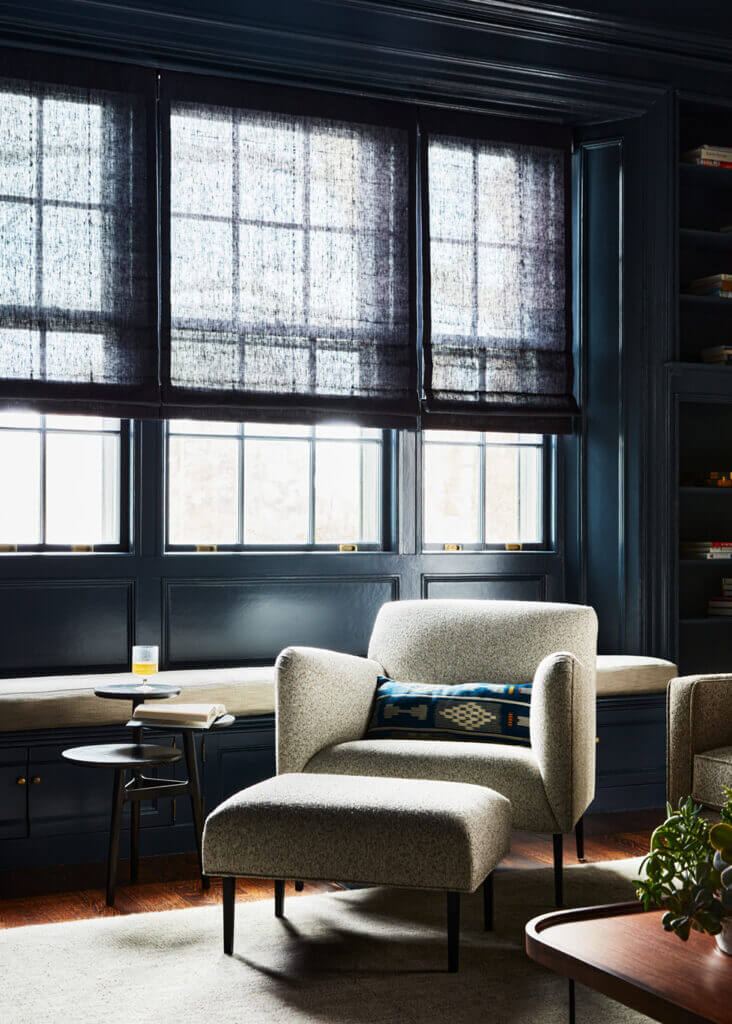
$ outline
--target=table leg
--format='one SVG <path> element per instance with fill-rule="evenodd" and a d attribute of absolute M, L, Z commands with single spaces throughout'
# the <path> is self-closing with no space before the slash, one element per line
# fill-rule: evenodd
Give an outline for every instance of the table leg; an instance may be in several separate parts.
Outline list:
<path fill-rule="evenodd" d="M 182 735 L 187 767 L 191 801 L 198 858 L 203 888 L 207 890 L 210 886 L 210 881 L 203 871 L 202 850 L 203 816 L 198 767 L 194 736 L 192 732 L 185 731 Z"/>
<path fill-rule="evenodd" d="M 115 890 L 119 852 L 119 845 L 123 807 L 125 794 L 124 790 L 125 774 L 124 769 L 115 769 L 113 786 L 112 807 L 107 868 L 107 886 L 106 901 L 108 906 L 113 906 L 115 901 Z"/>
<path fill-rule="evenodd" d="M 568 984 L 568 1018 L 569 1024 L 575 1024 L 575 983 L 573 979 L 569 979 Z"/>
<path fill-rule="evenodd" d="M 130 880 L 133 884 L 138 881 L 139 859 L 139 844 L 140 822 L 141 808 L 140 801 L 136 800 L 131 802 L 130 813 Z M 138 778 L 140 773 L 135 772 L 133 777 Z"/>

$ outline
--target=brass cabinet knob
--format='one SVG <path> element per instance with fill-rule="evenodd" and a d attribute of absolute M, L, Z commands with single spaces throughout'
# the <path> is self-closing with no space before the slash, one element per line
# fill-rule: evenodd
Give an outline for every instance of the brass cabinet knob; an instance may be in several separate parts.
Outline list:
<path fill-rule="evenodd" d="M 31 779 L 32 784 L 38 784 L 41 782 L 41 778 L 37 776 Z"/>
<path fill-rule="evenodd" d="M 20 786 L 25 786 L 27 781 L 25 777 L 20 777 L 16 779 L 16 784 Z"/>

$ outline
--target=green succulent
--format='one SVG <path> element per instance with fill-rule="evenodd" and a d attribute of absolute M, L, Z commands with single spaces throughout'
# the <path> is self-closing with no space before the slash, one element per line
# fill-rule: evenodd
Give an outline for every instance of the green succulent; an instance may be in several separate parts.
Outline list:
<path fill-rule="evenodd" d="M 732 893 L 723 887 L 721 865 L 715 865 L 716 846 L 712 845 L 709 822 L 701 815 L 701 808 L 690 799 L 680 801 L 676 812 L 667 804 L 667 819 L 653 832 L 649 853 L 639 868 L 646 875 L 638 880 L 636 888 L 637 895 L 646 910 L 655 907 L 664 908 L 663 927 L 686 942 L 692 930 L 714 935 L 721 932 L 724 917 L 732 915 Z M 714 837 L 727 851 L 729 836 L 725 830 Z M 731 870 L 725 867 L 724 876 Z M 731 827 L 724 821 L 724 829 Z"/>

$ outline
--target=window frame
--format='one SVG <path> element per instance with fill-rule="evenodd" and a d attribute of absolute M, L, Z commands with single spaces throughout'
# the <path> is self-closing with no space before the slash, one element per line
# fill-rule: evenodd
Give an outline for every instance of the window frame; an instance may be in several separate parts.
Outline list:
<path fill-rule="evenodd" d="M 357 539 L 341 542 L 357 544 L 356 553 L 388 553 L 393 551 L 396 528 L 396 455 L 397 431 L 381 429 L 379 439 L 315 437 L 316 424 L 302 424 L 310 428 L 310 435 L 275 435 L 244 432 L 245 423 L 256 429 L 257 421 L 245 421 L 238 423 L 239 431 L 235 434 L 189 433 L 170 430 L 170 420 L 162 423 L 164 468 L 163 475 L 163 555 L 188 554 L 258 554 L 283 554 L 307 552 L 345 554 L 339 548 L 339 543 L 318 543 L 314 541 L 315 517 L 315 452 L 318 441 L 341 443 L 358 443 L 378 445 L 381 453 L 378 505 L 380 541 L 365 543 Z M 169 541 L 170 503 L 170 462 L 169 451 L 170 437 L 216 437 L 235 438 L 239 443 L 238 505 L 239 511 L 239 536 L 243 538 L 245 477 L 244 469 L 245 451 L 245 439 L 250 438 L 270 440 L 295 440 L 309 444 L 309 496 L 308 543 L 268 544 L 257 545 L 244 543 L 228 544 L 202 541 L 197 544 L 174 544 Z"/>
<path fill-rule="evenodd" d="M 120 418 L 119 497 L 119 542 L 115 544 L 99 544 L 87 545 L 82 543 L 54 544 L 42 542 L 34 544 L 15 544 L 8 542 L 2 545 L 2 554 L 51 554 L 55 553 L 92 554 L 131 553 L 132 467 L 132 445 L 133 429 L 131 420 Z M 100 430 L 81 431 L 47 426 L 47 416 L 52 413 L 39 413 L 41 420 L 40 426 L 15 427 L 0 427 L 0 431 L 40 433 L 40 508 L 41 533 L 44 537 L 47 529 L 46 483 L 47 433 L 73 433 L 86 436 L 113 432 Z"/>
<path fill-rule="evenodd" d="M 492 445 L 484 439 L 492 432 L 483 430 L 480 441 L 467 441 L 462 443 L 480 448 L 479 485 L 479 525 L 481 540 L 476 542 L 455 541 L 427 542 L 424 537 L 425 511 L 425 446 L 429 444 L 458 444 L 462 442 L 453 440 L 442 442 L 425 439 L 425 431 L 419 431 L 418 455 L 419 491 L 418 510 L 420 537 L 419 549 L 425 554 L 497 553 L 552 552 L 556 549 L 555 526 L 555 481 L 557 469 L 557 447 L 555 435 L 543 434 L 541 445 L 526 445 L 496 442 L 494 447 L 529 447 L 541 450 L 541 520 L 542 536 L 541 541 L 528 543 L 515 541 L 485 543 L 486 451 Z M 448 551 L 444 545 L 453 543 L 460 545 L 457 551 Z M 520 547 L 507 546 L 520 543 Z M 434 431 L 440 428 L 427 428 Z"/>

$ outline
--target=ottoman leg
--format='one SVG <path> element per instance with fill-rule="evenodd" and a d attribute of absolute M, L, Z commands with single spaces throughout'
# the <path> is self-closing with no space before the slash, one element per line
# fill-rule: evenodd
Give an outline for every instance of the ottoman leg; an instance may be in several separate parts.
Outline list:
<path fill-rule="evenodd" d="M 302 892 L 304 888 L 304 884 L 303 880 L 295 880 L 294 887 L 296 892 Z"/>
<path fill-rule="evenodd" d="M 484 924 L 484 931 L 493 931 L 493 871 L 484 879 L 483 888 Z"/>
<path fill-rule="evenodd" d="M 456 892 L 447 892 L 447 920 L 448 942 L 448 972 L 458 972 L 459 952 L 460 905 L 460 894 Z"/>
<path fill-rule="evenodd" d="M 284 880 L 276 879 L 274 883 L 275 913 L 275 918 L 282 918 L 284 915 L 284 890 L 285 884 Z"/>
<path fill-rule="evenodd" d="M 223 877 L 223 914 L 224 936 L 224 953 L 231 956 L 233 952 L 236 879 L 233 877 Z"/>

